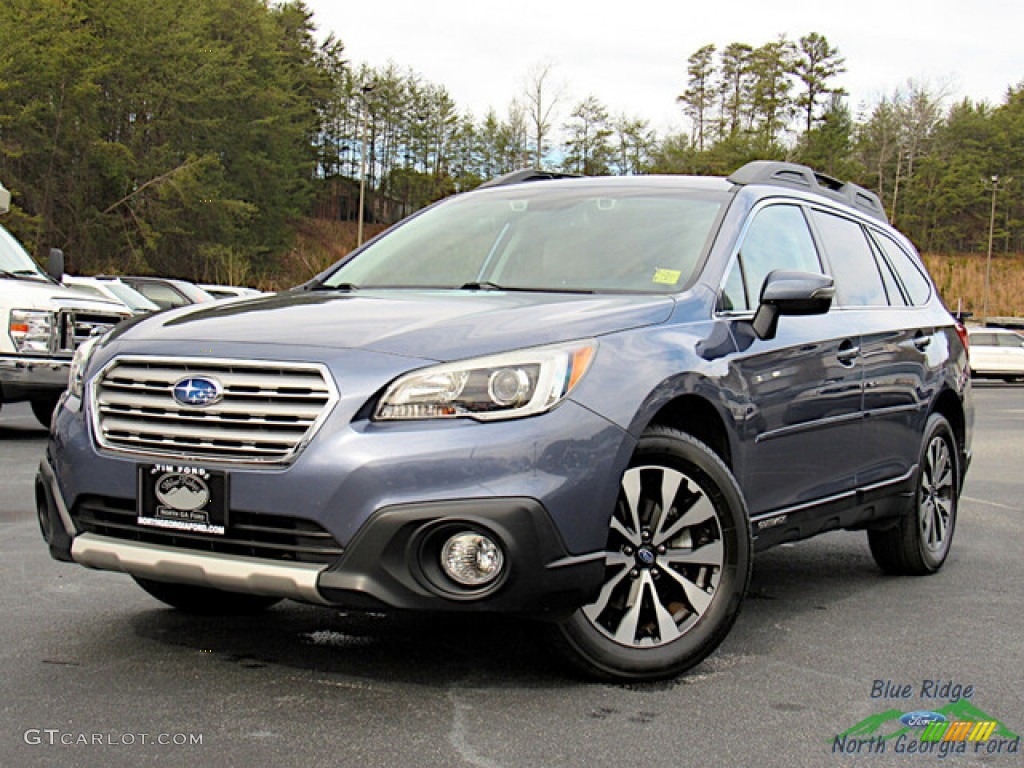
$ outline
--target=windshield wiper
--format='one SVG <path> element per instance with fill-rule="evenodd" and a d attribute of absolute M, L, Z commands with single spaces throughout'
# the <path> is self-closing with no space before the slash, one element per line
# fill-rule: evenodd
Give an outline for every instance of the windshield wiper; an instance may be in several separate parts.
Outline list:
<path fill-rule="evenodd" d="M 26 269 L 20 269 L 12 271 L 4 270 L 0 269 L 0 277 L 13 279 L 37 281 L 46 280 L 46 278 L 34 270 Z"/>
<path fill-rule="evenodd" d="M 318 283 L 310 288 L 310 290 L 321 291 L 352 292 L 358 290 L 358 286 L 350 283 L 340 283 L 336 285 L 331 285 L 324 283 Z"/>
<path fill-rule="evenodd" d="M 596 291 L 589 289 L 566 287 L 541 287 L 519 286 L 504 286 L 488 281 L 464 283 L 458 290 L 472 290 L 495 291 L 518 292 L 559 293 L 586 294 L 594 294 Z"/>

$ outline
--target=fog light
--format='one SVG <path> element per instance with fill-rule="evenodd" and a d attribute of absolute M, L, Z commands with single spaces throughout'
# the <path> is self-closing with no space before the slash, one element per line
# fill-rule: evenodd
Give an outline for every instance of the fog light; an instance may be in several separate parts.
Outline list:
<path fill-rule="evenodd" d="M 504 556 L 499 545 L 487 536 L 474 532 L 466 531 L 451 536 L 443 546 L 440 559 L 442 567 L 446 575 L 458 584 L 469 587 L 481 587 L 493 582 L 500 574 L 504 565 Z"/>

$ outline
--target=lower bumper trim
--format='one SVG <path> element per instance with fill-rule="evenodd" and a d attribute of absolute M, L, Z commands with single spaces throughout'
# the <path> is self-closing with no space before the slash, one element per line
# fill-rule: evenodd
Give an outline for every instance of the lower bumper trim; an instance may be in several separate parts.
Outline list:
<path fill-rule="evenodd" d="M 316 563 L 288 563 L 221 554 L 214 555 L 158 545 L 123 541 L 85 532 L 72 541 L 71 554 L 75 562 L 92 568 L 122 572 L 150 579 L 190 584 L 237 592 L 286 598 L 319 604 L 328 604 L 317 589 L 317 579 L 324 566 Z"/>

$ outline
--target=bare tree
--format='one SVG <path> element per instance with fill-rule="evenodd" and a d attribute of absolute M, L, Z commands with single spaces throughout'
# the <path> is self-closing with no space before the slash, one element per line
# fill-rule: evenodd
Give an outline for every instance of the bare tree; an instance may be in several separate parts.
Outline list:
<path fill-rule="evenodd" d="M 558 105 L 564 97 L 565 87 L 561 84 L 552 83 L 554 63 L 549 60 L 535 64 L 528 73 L 524 90 L 525 107 L 533 135 L 533 161 L 536 168 L 542 168 L 544 156 L 548 148 L 545 140 L 551 128 L 551 123 Z"/>

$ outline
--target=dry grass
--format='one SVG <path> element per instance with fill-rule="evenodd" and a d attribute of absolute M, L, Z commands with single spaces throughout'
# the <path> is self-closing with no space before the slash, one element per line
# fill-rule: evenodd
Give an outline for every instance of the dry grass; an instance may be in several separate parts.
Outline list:
<path fill-rule="evenodd" d="M 985 292 L 987 257 L 983 254 L 924 254 L 924 260 L 948 308 L 955 311 L 959 308 L 972 312 L 976 318 L 985 315 Z M 1004 254 L 992 256 L 988 297 L 988 316 L 1024 316 L 1024 254 Z"/>
<path fill-rule="evenodd" d="M 280 273 L 260 286 L 266 290 L 287 288 L 305 282 L 349 253 L 356 247 L 357 235 L 357 223 L 320 219 L 303 219 L 298 226 L 295 248 L 282 259 Z M 385 229 L 385 225 L 365 224 L 364 229 L 364 240 L 368 240 Z"/>

